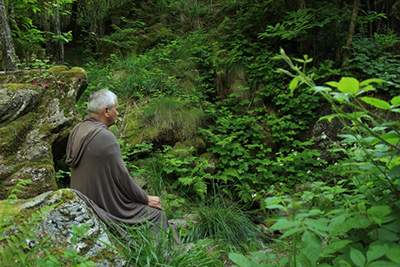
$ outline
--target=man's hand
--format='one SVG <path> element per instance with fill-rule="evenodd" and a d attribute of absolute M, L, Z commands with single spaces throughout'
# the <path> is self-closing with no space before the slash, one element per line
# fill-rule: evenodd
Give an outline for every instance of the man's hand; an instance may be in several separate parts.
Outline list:
<path fill-rule="evenodd" d="M 161 199 L 159 197 L 155 196 L 148 196 L 148 206 L 153 207 L 158 209 L 163 210 L 161 202 Z"/>

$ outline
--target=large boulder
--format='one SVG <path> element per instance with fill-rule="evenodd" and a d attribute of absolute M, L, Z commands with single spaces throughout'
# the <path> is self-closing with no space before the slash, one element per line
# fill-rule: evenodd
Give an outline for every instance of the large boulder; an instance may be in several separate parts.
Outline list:
<path fill-rule="evenodd" d="M 14 240 L 15 246 L 11 249 L 18 250 L 19 243 L 25 243 L 30 249 L 30 251 L 35 251 L 35 257 L 40 258 L 46 257 L 45 250 L 48 252 L 62 263 L 62 266 L 70 266 L 72 259 L 84 259 L 95 262 L 97 266 L 125 266 L 126 261 L 117 251 L 112 237 L 105 225 L 85 202 L 78 197 L 72 189 L 62 189 L 57 191 L 50 191 L 28 200 L 6 201 L 1 201 L 0 204 L 1 209 L 7 212 L 1 217 L 12 226 L 7 228 L 3 223 L 0 227 L 2 231 L 0 239 L 9 239 Z M 74 235 L 74 227 L 88 230 L 83 232 L 81 236 Z M 69 250 L 77 254 L 79 256 L 65 257 L 65 252 Z M 8 244 L 0 243 L 0 249 L 5 250 Z M 19 257 L 13 259 L 13 261 L 20 260 Z M 22 232 L 23 236 L 17 235 Z M 25 251 L 21 247 L 21 252 Z M 46 240 L 44 243 L 39 241 Z M 14 256 L 18 254 L 14 252 Z"/>
<path fill-rule="evenodd" d="M 69 69 L 65 66 L 60 66 L 45 70 L 39 70 L 8 72 L 0 72 L 0 199 L 5 199 L 16 184 L 22 180 L 31 180 L 31 183 L 18 198 L 29 198 L 51 190 L 57 190 L 55 174 L 54 161 L 65 154 L 65 148 L 67 137 L 71 129 L 78 122 L 78 113 L 75 107 L 76 101 L 87 87 L 87 76 L 85 71 L 80 68 Z"/>

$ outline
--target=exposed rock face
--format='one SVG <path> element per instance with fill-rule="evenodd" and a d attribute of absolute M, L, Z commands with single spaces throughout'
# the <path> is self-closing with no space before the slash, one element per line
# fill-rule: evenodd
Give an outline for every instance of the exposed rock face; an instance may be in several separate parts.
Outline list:
<path fill-rule="evenodd" d="M 15 224 L 20 220 L 29 221 L 29 217 L 36 211 L 44 207 L 51 207 L 51 210 L 42 211 L 40 223 L 35 224 L 37 228 L 35 237 L 42 241 L 45 237 L 50 237 L 47 242 L 51 244 L 47 250 L 67 267 L 71 264 L 70 259 L 64 259 L 62 256 L 67 248 L 80 253 L 78 254 L 81 258 L 88 256 L 88 260 L 95 262 L 99 266 L 125 266 L 126 260 L 112 248 L 115 247 L 111 237 L 108 233 L 104 224 L 86 204 L 70 189 L 64 189 L 56 191 L 50 191 L 27 201 L 19 201 L 11 208 L 18 214 L 26 214 L 22 217 L 17 215 L 12 216 Z M 88 231 L 84 234 L 84 238 L 78 238 L 76 242 L 71 242 L 72 232 L 73 226 L 81 227 L 85 223 L 89 226 Z M 30 239 L 35 240 L 27 236 L 25 240 L 31 248 L 38 246 L 38 242 L 31 242 Z M 2 235 L 12 235 L 19 230 L 12 230 L 7 233 L 2 233 Z"/>
<path fill-rule="evenodd" d="M 24 190 L 24 194 L 18 196 L 21 198 L 29 198 L 50 190 L 57 189 L 55 177 L 54 162 L 54 154 L 61 150 L 65 151 L 65 145 L 67 137 L 71 129 L 77 122 L 77 112 L 75 108 L 76 101 L 83 92 L 87 86 L 87 76 L 84 70 L 80 68 L 73 68 L 69 70 L 64 65 L 44 71 L 37 71 L 0 72 L 0 199 L 6 199 L 11 189 L 20 181 L 29 179 L 33 182 Z"/>

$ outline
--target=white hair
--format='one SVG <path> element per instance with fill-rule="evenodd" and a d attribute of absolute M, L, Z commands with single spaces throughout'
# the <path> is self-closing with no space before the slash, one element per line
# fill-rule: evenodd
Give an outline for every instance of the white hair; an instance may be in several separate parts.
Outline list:
<path fill-rule="evenodd" d="M 87 103 L 87 106 L 89 113 L 100 114 L 101 114 L 104 107 L 112 108 L 116 105 L 115 100 L 117 97 L 114 93 L 107 89 L 102 89 L 91 94 Z"/>

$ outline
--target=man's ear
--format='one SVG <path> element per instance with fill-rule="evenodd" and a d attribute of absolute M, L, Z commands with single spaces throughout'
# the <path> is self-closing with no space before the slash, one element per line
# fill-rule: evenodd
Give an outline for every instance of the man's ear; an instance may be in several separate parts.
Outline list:
<path fill-rule="evenodd" d="M 109 111 L 109 108 L 108 107 L 104 107 L 103 110 L 103 115 L 108 118 L 109 117 L 109 113 L 108 115 Z"/>

